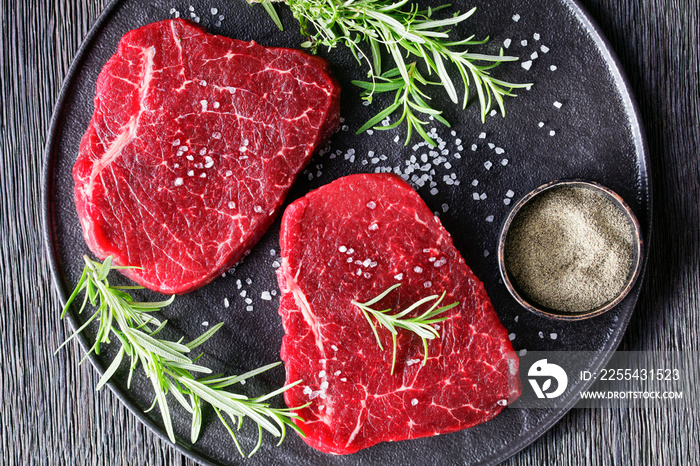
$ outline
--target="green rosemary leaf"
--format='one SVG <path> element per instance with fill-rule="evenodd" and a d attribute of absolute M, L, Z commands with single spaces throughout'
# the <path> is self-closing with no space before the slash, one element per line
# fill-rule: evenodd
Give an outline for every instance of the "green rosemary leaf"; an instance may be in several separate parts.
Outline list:
<path fill-rule="evenodd" d="M 278 362 L 269 364 L 240 375 L 220 378 L 200 379 L 199 380 L 212 388 L 223 388 L 253 377 L 269 370 L 281 364 L 281 362 Z"/>
<path fill-rule="evenodd" d="M 443 88 L 453 102 L 458 103 L 458 93 L 447 67 L 449 62 L 457 66 L 464 89 L 463 107 L 467 105 L 470 86 L 476 88 L 482 122 L 489 111 L 493 99 L 504 114 L 503 96 L 513 96 L 511 90 L 524 85 L 497 81 L 488 74 L 491 68 L 505 61 L 515 61 L 516 57 L 504 56 L 502 51 L 497 55 L 470 52 L 467 47 L 484 45 L 489 39 L 475 40 L 473 35 L 461 40 L 451 40 L 449 28 L 462 23 L 474 15 L 476 8 L 439 19 L 433 18 L 434 13 L 450 6 L 446 4 L 439 7 L 422 10 L 414 3 L 404 0 L 393 2 L 389 0 L 350 0 L 343 2 L 332 0 L 286 0 L 285 3 L 299 22 L 302 34 L 309 39 L 301 45 L 315 53 L 320 45 L 331 49 L 339 45 L 347 46 L 358 62 L 367 64 L 369 81 L 354 82 L 363 89 L 363 99 L 371 103 L 373 93 L 397 90 L 397 100 L 386 108 L 391 110 L 380 119 L 372 118 L 360 128 L 360 133 L 371 128 L 386 129 L 376 126 L 383 118 L 396 112 L 402 112 L 396 125 L 405 124 L 407 129 L 406 145 L 410 141 L 413 130 L 431 145 L 436 145 L 422 126 L 427 125 L 408 109 L 411 101 L 422 108 L 414 108 L 417 112 L 436 116 L 443 112 L 416 100 L 414 96 L 428 85 L 436 84 Z M 439 83 L 430 83 L 416 77 L 415 66 L 407 64 L 414 60 L 421 62 L 429 75 L 435 72 L 439 79 Z M 382 54 L 388 54 L 396 66 L 388 73 L 382 74 Z M 272 7 L 271 0 L 260 0 L 268 12 Z M 389 84 L 376 82 L 382 78 L 399 80 Z M 442 117 L 436 119 L 443 124 L 449 123 Z M 368 54 L 362 50 L 362 45 L 368 46 Z"/>
<path fill-rule="evenodd" d="M 252 398 L 227 391 L 223 388 L 261 373 L 279 364 L 271 364 L 239 376 L 196 380 L 193 373 L 211 374 L 211 369 L 195 363 L 186 355 L 213 336 L 223 325 L 218 324 L 189 343 L 160 339 L 155 336 L 167 325 L 167 320 L 161 322 L 150 314 L 172 303 L 174 296 L 167 300 L 158 302 L 135 302 L 125 290 L 137 287 L 110 286 L 107 279 L 110 270 L 127 268 L 112 265 L 111 257 L 100 263 L 84 257 L 85 268 L 76 289 L 71 295 L 61 315 L 64 316 L 69 305 L 74 302 L 80 292 L 85 292 L 85 301 L 91 301 L 98 308 L 84 324 L 61 345 L 59 349 L 97 319 L 99 326 L 94 343 L 83 359 L 93 352 L 99 354 L 101 344 L 110 344 L 110 335 L 117 335 L 115 341 L 121 344 L 119 351 L 97 384 L 98 389 L 111 379 L 123 361 L 125 355 L 131 358 L 126 388 L 130 388 L 135 369 L 140 364 L 154 391 L 153 404 L 147 412 L 158 405 L 168 437 L 174 442 L 175 436 L 167 396 L 172 395 L 179 404 L 192 415 L 191 440 L 195 443 L 201 430 L 202 420 L 201 402 L 205 401 L 211 404 L 230 433 L 239 451 L 245 456 L 239 443 L 223 416 L 222 411 L 240 426 L 246 416 L 258 424 L 260 433 L 263 429 L 275 436 L 284 438 L 284 427 L 289 426 L 300 432 L 294 421 L 302 421 L 295 411 L 300 408 L 284 409 L 272 409 L 265 401 L 285 391 L 295 384 L 291 384 L 256 398 Z M 253 451 L 257 450 L 263 438 L 259 436 L 258 443 Z"/>
<path fill-rule="evenodd" d="M 373 83 L 361 81 L 353 80 L 352 83 L 357 86 L 366 90 L 371 91 L 375 93 L 381 93 L 401 89 L 404 85 L 403 83 L 398 81 L 386 83 Z"/>
<path fill-rule="evenodd" d="M 273 4 L 270 2 L 262 2 L 262 5 L 280 31 L 283 31 L 283 26 L 281 21 L 275 9 Z"/>
<path fill-rule="evenodd" d="M 80 293 L 84 289 L 87 278 L 87 270 L 84 270 L 78 283 L 67 301 L 61 314 L 60 318 L 63 319 L 69 307 L 75 299 Z M 80 309 L 79 313 L 81 313 L 85 306 L 87 301 L 87 294 Z"/>
<path fill-rule="evenodd" d="M 255 398 L 255 401 L 260 402 L 264 401 L 284 392 L 290 388 L 299 384 L 303 381 L 301 380 L 297 380 L 297 381 L 290 384 L 284 386 L 268 394 Z"/>
<path fill-rule="evenodd" d="M 110 365 L 101 378 L 96 386 L 95 390 L 99 391 L 104 384 L 109 380 L 119 367 L 122 361 L 125 351 L 123 347 L 122 347 L 115 358 Z"/>
<path fill-rule="evenodd" d="M 184 345 L 191 350 L 199 346 L 211 338 L 223 325 L 223 322 L 214 326 L 194 340 Z"/>
<path fill-rule="evenodd" d="M 380 122 L 393 113 L 400 105 L 398 102 L 393 104 L 381 111 L 367 122 L 363 126 L 357 130 L 356 134 L 359 134 L 370 128 L 376 126 Z"/>
<path fill-rule="evenodd" d="M 433 318 L 460 304 L 457 302 L 438 308 L 437 307 L 447 293 L 443 292 L 441 296 L 433 295 L 420 299 L 404 310 L 394 314 L 388 314 L 392 309 L 376 310 L 370 307 L 385 298 L 390 292 L 399 287 L 401 283 L 397 283 L 375 297 L 364 303 L 360 303 L 354 300 L 350 302 L 361 310 L 374 332 L 379 348 L 383 350 L 375 325 L 371 320 L 370 315 L 383 327 L 391 333 L 393 350 L 392 359 L 391 374 L 393 375 L 395 366 L 397 347 L 397 327 L 416 334 L 422 339 L 424 350 L 424 365 L 428 356 L 428 346 L 427 341 L 439 337 L 439 333 L 432 325 L 446 320 L 448 316 Z M 432 301 L 436 302 L 422 314 L 412 318 L 406 318 L 407 314 Z"/>
<path fill-rule="evenodd" d="M 191 441 L 193 444 L 197 442 L 201 431 L 202 423 L 202 413 L 200 404 L 199 399 L 190 394 L 190 398 L 192 403 L 193 413 L 192 417 L 191 434 Z"/>

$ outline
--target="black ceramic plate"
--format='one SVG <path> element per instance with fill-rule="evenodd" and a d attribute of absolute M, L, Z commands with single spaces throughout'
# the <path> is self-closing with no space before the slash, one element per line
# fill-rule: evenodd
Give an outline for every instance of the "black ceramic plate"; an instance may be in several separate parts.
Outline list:
<path fill-rule="evenodd" d="M 324 53 L 342 86 L 343 128 L 333 136 L 327 153 L 315 157 L 293 188 L 287 202 L 340 176 L 387 167 L 406 169 L 406 161 L 424 165 L 423 153 L 431 164 L 433 178 L 417 190 L 440 218 L 473 271 L 482 279 L 504 326 L 514 335 L 513 346 L 522 353 L 522 368 L 530 367 L 526 350 L 581 350 L 598 352 L 582 365 L 593 372 L 607 361 L 606 351 L 616 347 L 626 327 L 639 292 L 640 283 L 618 307 L 601 316 L 580 322 L 553 322 L 520 309 L 499 281 L 496 253 L 499 226 L 514 200 L 547 181 L 563 178 L 582 178 L 596 181 L 618 192 L 634 210 L 648 239 L 652 217 L 645 145 L 639 118 L 627 84 L 605 40 L 580 7 L 571 0 L 459 0 L 454 8 L 479 7 L 474 17 L 456 29 L 456 34 L 493 38 L 479 50 L 494 54 L 507 43 L 506 53 L 520 57 L 522 61 L 500 65 L 493 74 L 517 82 L 534 82 L 534 87 L 507 101 L 508 117 L 490 116 L 481 124 L 476 104 L 462 111 L 437 92 L 434 98 L 454 127 L 435 125 L 437 134 L 445 143 L 442 164 L 425 146 L 403 145 L 404 129 L 360 135 L 353 134 L 386 100 L 364 107 L 351 80 L 364 78 L 362 71 L 344 49 Z M 184 17 L 195 16 L 213 32 L 266 45 L 296 47 L 303 41 L 296 23 L 283 5 L 278 6 L 286 31 L 279 32 L 261 8 L 249 6 L 242 0 L 124 0 L 111 3 L 88 36 L 70 70 L 55 111 L 47 148 L 45 201 L 47 243 L 59 292 L 65 298 L 79 278 L 85 246 L 73 201 L 72 169 L 81 137 L 92 114 L 96 77 L 125 32 L 153 21 L 173 17 L 175 9 Z M 278 360 L 283 331 L 277 311 L 277 298 L 261 300 L 262 293 L 276 291 L 275 267 L 278 256 L 279 219 L 236 269 L 196 292 L 180 297 L 165 312 L 170 322 L 169 337 L 190 340 L 206 329 L 206 323 L 226 322 L 224 328 L 205 346 L 206 363 L 225 373 L 240 373 Z M 310 449 L 292 432 L 279 448 L 268 435 L 261 450 L 245 464 L 438 464 L 495 462 L 516 453 L 551 427 L 576 402 L 576 396 L 588 383 L 572 379 L 569 391 L 550 409 L 507 409 L 493 421 L 457 433 L 410 441 L 381 444 L 350 456 L 334 457 Z M 242 461 L 232 442 L 211 411 L 206 411 L 203 433 L 197 445 L 189 445 L 189 415 L 175 409 L 174 420 L 182 452 L 205 463 L 232 464 Z M 163 432 L 158 412 L 142 415 L 153 399 L 147 380 L 136 378 L 130 392 L 125 391 L 125 368 L 121 368 L 110 387 L 136 415 L 156 431 Z M 283 384 L 284 372 L 281 366 L 241 388 L 249 395 L 261 394 Z M 252 448 L 257 431 L 249 422 L 239 435 L 245 449 Z M 92 359 L 100 372 L 108 365 L 113 352 Z M 75 326 L 86 317 L 70 314 Z M 153 293 L 144 292 L 146 299 L 160 298 Z"/>

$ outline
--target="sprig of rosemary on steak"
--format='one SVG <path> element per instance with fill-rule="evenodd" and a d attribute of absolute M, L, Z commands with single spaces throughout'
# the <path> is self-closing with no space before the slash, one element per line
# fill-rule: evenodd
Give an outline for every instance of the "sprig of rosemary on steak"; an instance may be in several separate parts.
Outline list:
<path fill-rule="evenodd" d="M 429 105 L 430 98 L 424 91 L 429 84 L 443 87 L 452 101 L 458 104 L 459 94 L 447 69 L 447 65 L 456 68 L 460 75 L 463 87 L 462 107 L 467 108 L 471 84 L 475 87 L 480 105 L 480 114 L 483 122 L 494 102 L 505 117 L 504 96 L 514 96 L 512 90 L 530 85 L 510 83 L 490 76 L 490 70 L 503 61 L 516 61 L 517 57 L 505 56 L 501 48 L 498 55 L 492 55 L 469 52 L 468 47 L 485 44 L 489 39 L 477 40 L 473 36 L 460 40 L 450 39 L 450 28 L 471 17 L 477 8 L 442 19 L 433 19 L 433 13 L 451 5 L 421 10 L 419 6 L 406 0 L 286 0 L 285 2 L 301 25 L 301 33 L 310 40 L 300 44 L 315 53 L 320 45 L 331 49 L 340 44 L 347 46 L 361 65 L 364 59 L 369 67 L 368 75 L 369 81 L 352 81 L 363 89 L 362 98 L 371 104 L 374 93 L 396 91 L 394 102 L 372 118 L 358 130 L 358 134 L 372 127 L 376 129 L 390 129 L 406 121 L 407 129 L 406 145 L 410 141 L 413 128 L 431 145 L 437 145 L 424 129 L 428 122 L 425 118 L 431 116 L 449 127 L 449 123 L 441 116 L 442 112 Z M 382 51 L 388 52 L 396 67 L 386 72 L 382 71 Z M 281 24 L 270 0 L 248 0 L 261 2 L 281 29 Z M 438 81 L 428 81 L 417 72 L 417 62 L 423 62 L 428 75 L 436 74 Z M 401 118 L 389 126 L 378 125 L 400 108 Z M 362 47 L 370 50 L 366 54 Z"/>
<path fill-rule="evenodd" d="M 437 308 L 447 294 L 444 290 L 441 296 L 433 295 L 420 299 L 404 310 L 392 315 L 388 313 L 392 309 L 376 310 L 370 307 L 384 299 L 389 293 L 401 285 L 395 284 L 374 298 L 364 303 L 360 303 L 354 300 L 350 302 L 360 309 L 367 320 L 372 329 L 380 349 L 384 350 L 375 325 L 372 321 L 370 314 L 382 326 L 392 333 L 393 351 L 391 372 L 393 376 L 395 364 L 397 347 L 397 328 L 402 328 L 417 334 L 422 340 L 424 348 L 424 359 L 422 365 L 426 364 L 428 356 L 428 341 L 440 336 L 438 332 L 432 325 L 446 320 L 447 316 L 435 317 L 460 304 L 457 302 Z M 435 301 L 429 309 L 416 317 L 406 318 L 408 314 L 431 301 Z"/>
<path fill-rule="evenodd" d="M 133 268 L 112 265 L 112 256 L 107 257 L 103 263 L 96 262 L 84 255 L 85 267 L 77 285 L 64 307 L 61 318 L 65 316 L 69 307 L 81 292 L 86 293 L 79 313 L 83 312 L 88 302 L 97 307 L 97 311 L 60 346 L 59 350 L 97 318 L 99 325 L 95 341 L 83 360 L 91 353 L 99 354 L 101 345 L 111 343 L 110 336 L 115 337 L 122 346 L 96 386 L 98 390 L 111 378 L 120 366 L 125 355 L 131 358 L 127 387 L 130 388 L 132 377 L 135 369 L 140 363 L 155 392 L 154 402 L 149 411 L 158 405 L 168 436 L 172 442 L 176 442 L 166 395 L 170 394 L 192 415 L 191 438 L 192 443 L 196 442 L 200 434 L 202 421 L 202 401 L 209 403 L 231 436 L 241 455 L 245 456 L 233 430 L 228 424 L 226 417 L 240 430 L 244 417 L 248 417 L 258 424 L 259 435 L 257 444 L 250 454 L 255 453 L 261 445 L 264 430 L 283 441 L 287 426 L 304 435 L 291 419 L 302 419 L 291 409 L 272 408 L 266 401 L 300 382 L 290 384 L 263 396 L 252 398 L 230 392 L 226 388 L 275 367 L 281 363 L 273 363 L 238 376 L 212 376 L 196 379 L 193 373 L 208 374 L 212 372 L 209 368 L 195 363 L 199 356 L 191 360 L 188 354 L 209 339 L 222 327 L 223 323 L 214 326 L 194 340 L 186 344 L 157 338 L 157 334 L 166 326 L 167 320 L 162 322 L 151 314 L 172 303 L 175 295 L 167 300 L 158 302 L 136 302 L 125 290 L 143 288 L 139 286 L 114 286 L 109 284 L 107 277 L 111 270 Z"/>

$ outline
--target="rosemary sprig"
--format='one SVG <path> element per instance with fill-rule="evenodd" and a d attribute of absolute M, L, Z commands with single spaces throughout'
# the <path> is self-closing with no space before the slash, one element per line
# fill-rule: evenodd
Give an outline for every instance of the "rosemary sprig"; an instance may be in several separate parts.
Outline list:
<path fill-rule="evenodd" d="M 166 395 L 170 394 L 192 415 L 191 438 L 192 443 L 196 442 L 200 434 L 202 421 L 202 401 L 210 404 L 230 434 L 241 455 L 245 455 L 234 432 L 227 422 L 226 417 L 240 430 L 244 417 L 248 417 L 258 424 L 258 443 L 249 455 L 255 453 L 262 444 L 263 429 L 283 441 L 288 426 L 304 436 L 300 428 L 294 424 L 293 419 L 302 420 L 294 411 L 300 408 L 284 409 L 272 408 L 265 401 L 287 390 L 301 381 L 290 384 L 263 396 L 252 398 L 226 391 L 225 388 L 266 371 L 281 363 L 273 363 L 238 376 L 212 376 L 196 379 L 193 373 L 210 374 L 211 369 L 194 363 L 198 358 L 191 359 L 186 355 L 214 335 L 224 324 L 220 323 L 187 344 L 157 338 L 157 334 L 166 326 L 167 320 L 162 322 L 151 314 L 172 303 L 175 295 L 167 300 L 158 302 L 136 302 L 125 290 L 143 288 L 139 286 L 111 286 L 106 278 L 111 270 L 131 268 L 112 265 L 112 256 L 107 257 L 103 263 L 96 262 L 84 255 L 85 267 L 78 284 L 65 305 L 61 317 L 65 316 L 69 307 L 81 292 L 86 293 L 79 313 L 83 312 L 88 302 L 97 307 L 97 311 L 59 347 L 58 351 L 97 318 L 99 325 L 95 341 L 83 360 L 91 353 L 99 354 L 101 345 L 111 343 L 110 335 L 114 335 L 121 345 L 117 355 L 96 385 L 98 390 L 111 378 L 120 366 L 125 355 L 131 358 L 126 388 L 130 388 L 133 373 L 139 362 L 154 389 L 155 395 L 153 404 L 147 412 L 158 405 L 168 436 L 172 442 L 176 442 Z"/>
<path fill-rule="evenodd" d="M 372 329 L 380 349 L 384 349 L 382 345 L 375 324 L 371 321 L 370 314 L 382 326 L 392 333 L 393 351 L 391 372 L 393 376 L 396 357 L 398 328 L 402 328 L 417 334 L 422 340 L 424 348 L 424 359 L 422 365 L 426 364 L 428 356 L 428 341 L 440 336 L 439 332 L 431 325 L 447 320 L 447 316 L 435 318 L 440 314 L 458 305 L 459 301 L 437 308 L 447 294 L 444 290 L 441 296 L 433 295 L 420 299 L 404 310 L 392 315 L 388 313 L 392 309 L 376 310 L 370 307 L 384 299 L 390 292 L 399 287 L 400 283 L 392 286 L 374 298 L 364 303 L 360 303 L 354 300 L 350 302 L 359 308 L 363 313 Z M 423 305 L 435 299 L 431 307 L 422 314 L 412 318 L 405 318 L 409 313 Z"/>
<path fill-rule="evenodd" d="M 426 102 L 431 99 L 422 90 L 429 84 L 442 86 L 452 101 L 458 103 L 459 95 L 445 65 L 450 64 L 459 71 L 463 87 L 462 107 L 467 108 L 470 84 L 475 87 L 480 105 L 480 114 L 482 123 L 495 102 L 505 117 L 504 96 L 514 96 L 513 89 L 526 87 L 531 84 L 516 84 L 497 79 L 490 75 L 490 70 L 503 61 L 516 61 L 517 57 L 505 56 L 501 48 L 498 55 L 491 55 L 469 52 L 467 47 L 485 44 L 490 39 L 476 40 L 473 35 L 463 40 L 451 40 L 449 29 L 472 16 L 476 7 L 463 14 L 457 13 L 445 19 L 433 19 L 433 13 L 451 5 L 421 10 L 418 5 L 404 0 L 285 0 L 301 27 L 301 31 L 309 40 L 301 44 L 315 53 L 320 45 L 331 49 L 340 44 L 347 46 L 360 64 L 365 60 L 369 68 L 368 75 L 369 81 L 353 81 L 363 89 L 362 98 L 370 103 L 374 94 L 396 90 L 395 102 L 376 115 L 358 130 L 358 134 L 370 128 L 387 129 L 376 124 L 402 108 L 401 118 L 388 127 L 393 128 L 405 121 L 407 125 L 406 145 L 410 140 L 413 128 L 431 145 L 436 146 L 423 127 L 429 122 L 419 118 L 415 112 L 434 118 L 449 127 L 449 123 L 440 116 L 442 112 Z M 438 82 L 429 82 L 417 73 L 416 60 L 423 63 L 429 75 L 437 74 Z M 393 60 L 395 67 L 386 73 L 382 73 L 382 53 L 384 49 Z M 270 0 L 249 0 L 261 2 L 280 26 Z M 369 49 L 369 53 L 363 52 L 361 45 Z"/>

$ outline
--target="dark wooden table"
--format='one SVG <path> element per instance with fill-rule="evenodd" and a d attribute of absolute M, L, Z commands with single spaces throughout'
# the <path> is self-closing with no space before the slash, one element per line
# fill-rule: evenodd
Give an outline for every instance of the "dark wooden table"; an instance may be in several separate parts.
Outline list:
<path fill-rule="evenodd" d="M 107 0 L 2 0 L 0 11 L 1 34 L 0 39 L 2 109 L 0 135 L 0 311 L 2 316 L 0 338 L 1 464 L 112 465 L 122 464 L 147 465 L 193 464 L 133 417 L 109 390 L 93 391 L 98 378 L 90 364 L 78 365 L 81 355 L 76 344 L 54 356 L 54 351 L 67 335 L 68 325 L 58 319 L 60 305 L 43 248 L 41 202 L 43 151 L 51 114 L 63 80 L 79 46 Z M 640 351 L 700 351 L 700 150 L 700 63 L 700 2 L 693 0 L 582 0 L 584 6 L 601 26 L 622 63 L 640 107 L 648 139 L 654 195 L 654 227 L 648 267 L 641 297 L 620 349 Z M 652 404 L 644 409 L 573 410 L 539 440 L 506 462 L 512 464 L 700 464 L 700 419 L 688 402 L 659 412 Z"/>

